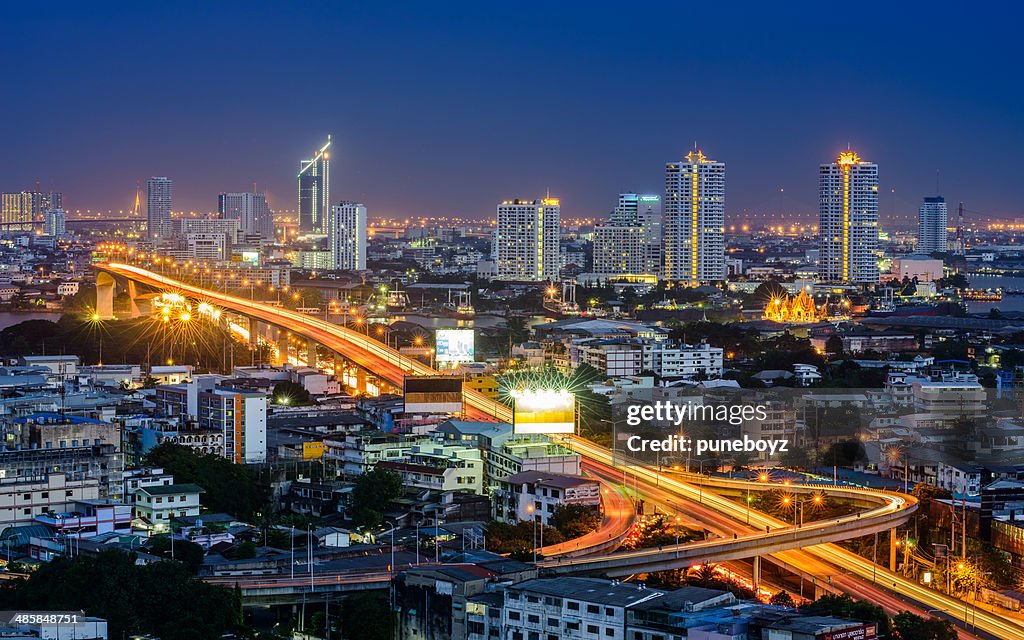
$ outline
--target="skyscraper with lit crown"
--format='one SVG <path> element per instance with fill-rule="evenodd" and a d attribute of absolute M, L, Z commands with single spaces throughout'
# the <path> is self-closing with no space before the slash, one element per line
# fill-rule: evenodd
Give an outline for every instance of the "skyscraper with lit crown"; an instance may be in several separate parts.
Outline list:
<path fill-rule="evenodd" d="M 821 164 L 819 175 L 819 279 L 828 282 L 859 284 L 879 283 L 879 270 L 877 262 L 878 234 L 878 164 L 863 161 L 854 151 L 841 152 L 836 162 Z"/>
<path fill-rule="evenodd" d="M 300 233 L 326 233 L 327 216 L 330 211 L 329 179 L 331 136 L 328 135 L 326 143 L 308 160 L 301 160 L 298 176 L 298 212 Z"/>
<path fill-rule="evenodd" d="M 663 201 L 664 265 L 664 276 L 670 285 L 681 286 L 720 281 L 725 279 L 724 215 L 725 185 L 725 164 L 706 157 L 701 150 L 695 149 L 686 155 L 683 161 L 666 163 L 665 196 Z"/>

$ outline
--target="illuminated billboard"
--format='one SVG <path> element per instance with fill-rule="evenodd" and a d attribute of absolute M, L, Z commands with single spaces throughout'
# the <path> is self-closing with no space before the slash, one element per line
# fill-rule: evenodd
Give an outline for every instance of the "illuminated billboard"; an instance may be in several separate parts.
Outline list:
<path fill-rule="evenodd" d="M 462 376 L 422 376 L 420 377 L 406 377 L 404 381 L 404 400 L 406 413 L 445 413 L 456 414 L 461 413 L 463 401 L 462 394 Z"/>
<path fill-rule="evenodd" d="M 513 420 L 514 434 L 544 434 L 575 433 L 575 397 L 570 391 L 549 389 L 521 389 L 510 392 L 513 402 Z"/>
<path fill-rule="evenodd" d="M 451 368 L 463 363 L 471 363 L 475 361 L 474 331 L 470 329 L 438 329 L 435 335 L 435 356 L 439 368 Z"/>
<path fill-rule="evenodd" d="M 241 262 L 248 264 L 257 265 L 259 264 L 259 252 L 253 251 L 243 251 L 241 255 Z"/>

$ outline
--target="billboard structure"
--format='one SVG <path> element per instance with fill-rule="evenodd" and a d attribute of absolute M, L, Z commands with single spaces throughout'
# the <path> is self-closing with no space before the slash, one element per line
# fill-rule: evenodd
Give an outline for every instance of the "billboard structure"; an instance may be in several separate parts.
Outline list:
<path fill-rule="evenodd" d="M 510 392 L 513 402 L 513 431 L 518 434 L 554 434 L 575 433 L 575 397 L 569 390 L 541 389 L 518 389 Z"/>
<path fill-rule="evenodd" d="M 472 363 L 475 359 L 474 330 L 470 329 L 437 329 L 435 337 L 435 355 L 438 368 L 453 368 L 463 363 Z"/>
<path fill-rule="evenodd" d="M 453 414 L 461 414 L 463 407 L 463 382 L 461 377 L 447 376 L 423 376 L 421 377 L 406 377 L 404 381 L 404 400 L 406 413 Z"/>

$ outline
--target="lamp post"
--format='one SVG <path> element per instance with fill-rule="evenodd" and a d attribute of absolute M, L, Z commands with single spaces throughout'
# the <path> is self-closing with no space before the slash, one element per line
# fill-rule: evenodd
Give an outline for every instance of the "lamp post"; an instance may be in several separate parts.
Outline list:
<path fill-rule="evenodd" d="M 535 508 L 533 504 L 527 505 L 527 511 L 530 515 L 533 522 L 533 534 L 532 538 L 533 554 L 533 562 L 537 563 L 537 532 L 536 534 L 537 524 L 536 515 L 534 514 Z"/>

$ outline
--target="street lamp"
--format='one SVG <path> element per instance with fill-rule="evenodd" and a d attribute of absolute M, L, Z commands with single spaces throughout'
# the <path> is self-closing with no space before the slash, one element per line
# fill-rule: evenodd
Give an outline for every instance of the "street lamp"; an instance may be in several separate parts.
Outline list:
<path fill-rule="evenodd" d="M 532 538 L 533 554 L 533 562 L 537 563 L 537 519 L 534 513 L 535 509 L 534 504 L 528 505 L 526 510 L 530 515 L 533 522 L 533 534 Z"/>

